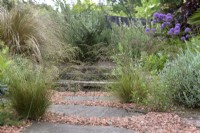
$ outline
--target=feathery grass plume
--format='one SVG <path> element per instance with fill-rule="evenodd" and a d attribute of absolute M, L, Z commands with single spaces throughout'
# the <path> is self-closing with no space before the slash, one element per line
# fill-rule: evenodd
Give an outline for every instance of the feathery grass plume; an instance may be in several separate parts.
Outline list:
<path fill-rule="evenodd" d="M 67 49 L 63 42 L 58 36 L 57 28 L 58 26 L 56 22 L 55 23 L 46 11 L 47 16 L 43 14 L 39 8 L 34 7 L 27 5 L 19 5 L 21 6 L 17 6 L 9 11 L 5 10 L 5 9 L 0 12 L 0 39 L 6 43 L 4 44 L 9 47 L 11 55 L 12 54 L 22 54 L 23 56 L 31 58 L 40 63 L 42 63 L 44 59 L 64 58 L 63 57 L 63 56 L 69 59 L 70 60 L 73 58 L 74 54 L 74 49 L 69 45 L 67 45 Z"/>

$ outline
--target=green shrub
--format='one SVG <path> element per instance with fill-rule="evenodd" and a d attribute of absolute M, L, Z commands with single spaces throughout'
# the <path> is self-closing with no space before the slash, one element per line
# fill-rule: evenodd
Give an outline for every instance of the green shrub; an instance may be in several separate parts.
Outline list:
<path fill-rule="evenodd" d="M 113 25 L 112 28 L 112 32 L 111 41 L 113 49 L 116 50 L 117 53 L 120 53 L 118 46 L 119 43 L 125 48 L 130 50 L 128 51 L 132 53 L 132 58 L 138 58 L 141 56 L 141 52 L 146 52 L 147 54 L 151 54 L 156 52 L 160 49 L 162 48 L 161 42 L 157 39 L 159 38 L 153 38 L 147 34 L 146 34 L 144 30 L 144 26 L 140 23 L 139 22 L 135 23 L 130 23 L 130 26 L 123 26 Z"/>
<path fill-rule="evenodd" d="M 152 54 L 148 56 L 149 55 L 143 54 L 142 53 L 141 60 L 141 64 L 146 70 L 151 71 L 159 71 L 163 69 L 164 65 L 165 64 L 167 60 L 167 56 L 160 53 L 156 54 Z"/>
<path fill-rule="evenodd" d="M 50 99 L 51 95 L 50 90 L 52 86 L 52 78 L 48 76 L 50 74 L 40 66 L 33 65 L 30 61 L 24 59 L 16 58 L 5 73 L 8 79 L 7 82 L 9 89 L 8 94 L 9 92 L 8 97 L 12 104 L 12 107 L 16 110 L 18 114 L 24 118 L 33 119 L 39 119 L 45 112 L 50 103 Z"/>
<path fill-rule="evenodd" d="M 15 125 L 13 126 L 20 124 L 20 118 L 15 116 L 13 113 L 7 112 L 1 112 L 0 110 L 0 126 L 9 125 L 7 126 L 12 126 Z"/>
<path fill-rule="evenodd" d="M 161 82 L 159 77 L 154 75 L 150 75 L 151 79 L 152 80 L 150 80 L 148 85 L 150 89 L 149 90 L 149 95 L 147 103 L 147 105 L 153 109 L 153 110 L 158 111 L 165 111 L 171 109 L 171 108 L 173 105 L 172 98 L 170 93 L 170 89 L 169 91 L 165 86 L 164 88 L 164 84 Z"/>
<path fill-rule="evenodd" d="M 117 75 L 116 80 L 116 84 L 112 84 L 109 89 L 113 94 L 115 96 L 122 102 L 132 102 L 140 104 L 144 104 L 149 106 L 155 110 L 158 111 L 164 111 L 170 107 L 171 105 L 170 96 L 167 89 L 162 87 L 162 85 L 160 81 L 160 78 L 155 75 L 153 75 L 147 71 L 147 69 L 142 67 L 137 61 L 138 60 L 134 61 L 133 55 L 132 53 L 132 49 L 131 49 L 120 44 L 118 44 L 118 49 L 119 53 L 114 56 L 113 58 L 115 62 L 117 65 L 115 71 L 114 69 L 114 74 Z"/>
<path fill-rule="evenodd" d="M 11 62 L 7 57 L 8 53 L 8 47 L 5 47 L 1 50 L 0 55 L 0 85 L 3 81 L 3 77 L 4 78 L 3 74 L 5 70 L 6 70 L 8 66 Z M 4 46 L 0 44 L 2 47 Z"/>
<path fill-rule="evenodd" d="M 105 17 L 102 11 L 97 11 L 86 9 L 83 12 L 79 13 L 75 13 L 71 10 L 67 10 L 64 14 L 65 16 L 65 20 L 63 24 L 63 35 L 66 40 L 67 43 L 72 44 L 76 46 L 80 49 L 79 59 L 82 61 L 86 60 L 89 61 L 93 61 L 99 59 L 99 57 L 103 55 L 105 56 L 105 51 L 104 47 L 107 47 L 109 43 L 110 39 L 110 30 L 106 28 L 106 24 Z"/>
<path fill-rule="evenodd" d="M 190 40 L 185 42 L 186 47 L 185 45 L 186 49 L 188 49 L 189 47 L 190 51 L 195 52 L 200 52 L 200 42 L 199 44 L 200 40 L 200 35 L 199 35 L 192 37 Z"/>
<path fill-rule="evenodd" d="M 159 74 L 164 85 L 168 88 L 169 92 L 173 97 L 174 102 L 175 102 L 179 103 L 188 107 L 200 107 L 200 79 L 200 55 L 198 52 L 194 53 L 189 50 L 188 50 L 184 53 L 179 54 L 177 58 L 173 61 L 166 63 L 166 64 L 162 72 Z"/>

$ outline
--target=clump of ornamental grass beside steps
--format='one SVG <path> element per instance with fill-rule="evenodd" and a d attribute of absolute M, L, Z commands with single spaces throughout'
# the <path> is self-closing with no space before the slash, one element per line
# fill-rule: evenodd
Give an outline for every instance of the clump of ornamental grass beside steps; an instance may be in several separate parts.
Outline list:
<path fill-rule="evenodd" d="M 29 61 L 24 59 L 18 58 L 14 60 L 6 71 L 7 82 L 9 89 L 8 94 L 8 98 L 11 102 L 12 106 L 21 117 L 33 120 L 35 120 L 39 119 L 43 115 L 50 104 L 50 100 L 51 94 L 50 90 L 52 86 L 53 79 L 50 75 L 48 71 L 46 70 L 41 66 L 35 65 Z"/>

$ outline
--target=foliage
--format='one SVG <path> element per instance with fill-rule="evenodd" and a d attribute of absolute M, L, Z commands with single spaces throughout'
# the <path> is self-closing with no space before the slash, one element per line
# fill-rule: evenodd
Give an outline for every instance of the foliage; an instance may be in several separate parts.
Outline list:
<path fill-rule="evenodd" d="M 190 41 L 186 41 L 186 48 L 188 48 L 193 52 L 199 52 L 200 50 L 200 42 L 199 44 L 200 40 L 200 36 L 199 35 L 197 36 L 193 36 Z"/>
<path fill-rule="evenodd" d="M 87 9 L 83 10 L 85 11 L 81 13 L 73 13 L 73 10 L 67 10 L 67 8 L 63 15 L 65 15 L 65 21 L 63 24 L 64 35 L 63 35 L 66 41 L 67 42 L 76 46 L 81 49 L 81 53 L 78 58 L 82 61 L 88 60 L 92 61 L 97 60 L 101 55 L 106 53 L 103 48 L 107 47 L 109 43 L 110 39 L 109 35 L 110 31 L 111 30 L 106 28 L 106 23 L 104 14 L 100 11 L 95 11 Z"/>
<path fill-rule="evenodd" d="M 1 98 L 3 97 L 0 97 L 0 126 L 6 126 L 4 125 L 11 126 L 17 126 L 22 123 L 21 122 L 22 119 L 18 116 L 16 115 L 18 114 L 14 113 L 13 109 L 10 107 L 10 103 L 8 101 L 4 102 L 6 101 Z"/>
<path fill-rule="evenodd" d="M 134 15 L 136 5 L 137 6 L 142 4 L 141 1 L 142 0 L 125 0 L 127 1 L 121 0 L 108 0 L 108 2 L 110 2 L 112 6 L 112 12 L 116 13 L 117 14 L 125 14 L 123 15 L 130 17 L 131 19 Z"/>
<path fill-rule="evenodd" d="M 200 8 L 200 1 L 198 0 L 191 0 L 193 1 L 189 0 L 186 0 L 183 4 L 182 3 L 180 8 L 176 13 L 176 19 L 177 21 L 182 23 L 182 24 L 187 26 L 187 21 L 190 16 L 197 11 L 198 8 Z"/>
<path fill-rule="evenodd" d="M 191 16 L 188 21 L 189 24 L 196 25 L 200 25 L 200 10 L 199 10 Z"/>
<path fill-rule="evenodd" d="M 166 63 L 166 64 L 163 70 L 160 74 L 160 76 L 164 85 L 168 88 L 169 92 L 173 96 L 173 100 L 178 103 L 179 103 L 188 107 L 200 107 L 200 88 L 199 90 L 200 84 L 199 80 L 200 78 L 200 70 L 199 72 L 200 64 L 200 54 L 198 53 L 194 53 L 188 50 L 184 53 L 180 53 L 182 54 L 178 55 L 177 59 L 171 62 Z"/>
<path fill-rule="evenodd" d="M 5 42 L 5 45 L 8 46 L 11 54 L 21 54 L 24 56 L 31 58 L 31 59 L 36 61 L 42 63 L 44 59 L 53 59 L 57 57 L 61 57 L 67 54 L 71 54 L 70 50 L 66 51 L 64 50 L 62 40 L 61 40 L 56 36 L 57 32 L 56 25 L 48 15 L 49 14 L 44 15 L 41 13 L 40 15 L 40 9 L 36 10 L 34 10 L 38 8 L 37 7 L 33 7 L 26 5 L 22 5 L 11 9 L 10 11 L 4 10 L 0 12 L 0 39 Z M 46 29 L 48 26 L 48 30 Z"/>
<path fill-rule="evenodd" d="M 3 81 L 3 76 L 4 78 L 3 74 L 5 70 L 6 70 L 8 66 L 11 62 L 12 61 L 8 60 L 7 55 L 8 57 L 8 47 L 6 47 L 2 49 L 0 53 L 0 85 Z M 3 47 L 3 44 L 0 45 Z"/>
<path fill-rule="evenodd" d="M 16 2 L 16 0 L 2 0 L 1 2 L 0 0 L 0 5 L 4 7 L 9 10 L 15 6 Z"/>
<path fill-rule="evenodd" d="M 114 73 L 116 76 L 116 83 L 109 86 L 109 88 L 113 95 L 118 98 L 121 102 L 134 102 L 134 103 L 147 105 L 153 109 L 157 111 L 164 111 L 168 109 L 172 106 L 171 99 L 167 89 L 163 87 L 158 76 L 152 75 L 146 71 L 140 66 L 138 64 L 136 65 L 133 64 L 133 59 L 130 58 L 130 52 L 122 52 L 121 50 L 121 54 L 116 55 L 115 61 L 117 64 L 116 70 L 115 68 Z"/>
<path fill-rule="evenodd" d="M 152 54 L 148 56 L 144 53 L 143 55 L 142 53 L 141 60 L 141 64 L 146 70 L 151 71 L 159 71 L 163 69 L 164 65 L 165 64 L 167 60 L 167 56 L 161 53 L 153 54 Z"/>
<path fill-rule="evenodd" d="M 137 69 L 134 67 L 129 63 L 130 64 L 122 65 L 118 65 L 116 71 L 115 69 L 115 74 L 119 75 L 116 78 L 116 83 L 109 86 L 110 88 L 110 90 L 113 94 L 115 96 L 123 103 L 128 103 L 132 102 L 140 104 L 142 104 L 146 103 L 146 101 L 148 94 L 148 88 L 147 83 L 144 82 L 144 76 L 139 69 Z"/>
<path fill-rule="evenodd" d="M 121 26 L 113 25 L 112 28 L 112 36 L 111 41 L 113 49 L 116 50 L 117 54 L 119 52 L 118 47 L 117 49 L 119 43 L 123 48 L 124 48 L 132 50 L 131 52 L 133 58 L 137 58 L 140 57 L 142 51 L 144 51 L 148 54 L 154 53 L 160 49 L 161 49 L 161 43 L 158 38 L 153 38 L 147 34 L 145 34 L 144 28 L 141 23 L 137 22 L 136 23 L 132 23 L 128 26 L 130 27 L 125 26 Z"/>
<path fill-rule="evenodd" d="M 115 96 L 122 102 L 124 103 L 133 102 L 140 104 L 142 104 L 146 103 L 146 101 L 148 94 L 148 88 L 147 84 L 144 79 L 145 79 L 143 74 L 139 67 L 136 67 L 133 63 L 133 51 L 128 47 L 123 47 L 123 45 L 122 44 L 118 44 L 118 47 L 119 53 L 114 56 L 113 58 L 115 62 L 117 65 L 116 70 L 115 68 L 114 73 L 116 76 L 116 83 L 109 86 L 110 88 L 110 90 L 113 94 Z"/>
<path fill-rule="evenodd" d="M 9 89 L 8 93 L 8 97 L 12 104 L 12 107 L 16 110 L 18 114 L 24 118 L 33 119 L 39 119 L 45 112 L 50 103 L 50 99 L 51 95 L 50 90 L 52 86 L 52 79 L 49 75 L 49 73 L 40 66 L 37 66 L 33 64 L 29 61 L 24 59 L 18 58 L 13 61 L 13 62 L 5 72 L 5 74 L 7 77 L 7 82 Z"/>
<path fill-rule="evenodd" d="M 9 50 L 7 46 L 6 48 L 3 44 L 3 42 L 0 42 L 0 47 L 2 47 L 2 48 L 0 52 L 0 96 L 6 94 L 7 88 L 6 84 L 5 86 L 5 80 L 4 82 L 5 78 L 4 73 L 8 67 L 11 62 L 11 61 L 8 57 L 8 50 Z"/>
<path fill-rule="evenodd" d="M 149 84 L 148 84 L 150 89 L 149 94 L 149 99 L 148 97 L 147 105 L 153 109 L 153 110 L 158 111 L 164 111 L 169 110 L 173 105 L 172 98 L 171 94 L 169 89 L 168 91 L 168 88 L 164 87 L 164 85 L 161 81 L 159 76 L 154 75 L 150 75 Z"/>
<path fill-rule="evenodd" d="M 20 120 L 18 116 L 17 118 L 13 113 L 10 112 L 0 111 L 0 126 L 8 125 L 9 126 L 14 126 L 19 124 L 20 123 L 19 120 Z"/>
<path fill-rule="evenodd" d="M 147 19 L 151 17 L 153 13 L 159 10 L 160 8 L 160 4 L 159 0 L 147 0 L 149 1 L 145 0 L 142 0 L 142 6 L 137 6 L 135 9 L 137 12 L 135 16 L 138 18 L 145 18 Z"/>

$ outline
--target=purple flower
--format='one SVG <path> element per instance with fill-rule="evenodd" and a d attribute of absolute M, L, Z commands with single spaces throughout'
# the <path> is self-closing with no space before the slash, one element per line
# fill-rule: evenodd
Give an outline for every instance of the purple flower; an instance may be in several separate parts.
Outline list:
<path fill-rule="evenodd" d="M 180 32 L 180 30 L 176 30 L 175 28 L 174 35 L 178 35 Z"/>
<path fill-rule="evenodd" d="M 146 28 L 146 33 L 149 33 L 151 29 L 150 28 Z"/>
<path fill-rule="evenodd" d="M 186 38 L 189 39 L 190 37 L 189 33 L 188 35 L 187 33 Z"/>
<path fill-rule="evenodd" d="M 174 18 L 170 15 L 172 14 L 168 15 L 166 15 L 166 20 L 167 22 L 171 22 L 173 19 Z"/>
<path fill-rule="evenodd" d="M 172 16 L 172 14 L 170 13 L 168 13 L 167 16 Z"/>
<path fill-rule="evenodd" d="M 158 21 L 164 21 L 166 17 L 167 16 L 163 14 L 159 14 L 158 19 Z"/>
<path fill-rule="evenodd" d="M 156 20 L 159 16 L 159 13 L 157 12 L 156 11 L 153 15 Z"/>
<path fill-rule="evenodd" d="M 182 41 L 185 41 L 186 39 L 183 35 L 181 38 Z"/>
<path fill-rule="evenodd" d="M 168 26 L 170 26 L 170 22 L 166 22 L 162 23 L 162 24 L 160 28 L 162 29 Z"/>
<path fill-rule="evenodd" d="M 186 33 L 192 32 L 191 31 L 191 29 L 187 27 L 184 31 Z"/>
<path fill-rule="evenodd" d="M 157 21 L 160 22 L 164 21 L 163 20 L 163 19 L 159 17 Z"/>
<path fill-rule="evenodd" d="M 180 27 L 177 26 L 173 29 L 178 30 L 180 31 Z"/>
<path fill-rule="evenodd" d="M 174 28 L 172 28 L 168 31 L 168 35 L 173 35 L 174 31 Z"/>
<path fill-rule="evenodd" d="M 174 26 L 177 27 L 181 27 L 181 25 L 182 24 L 178 23 Z"/>
<path fill-rule="evenodd" d="M 164 22 L 160 27 L 161 30 L 165 28 L 166 26 Z"/>
<path fill-rule="evenodd" d="M 156 31 L 156 29 L 152 28 L 151 30 L 154 34 Z"/>
<path fill-rule="evenodd" d="M 166 26 L 170 26 L 172 24 L 169 22 L 164 22 Z"/>
<path fill-rule="evenodd" d="M 158 21 L 155 20 L 150 21 L 154 24 Z"/>

